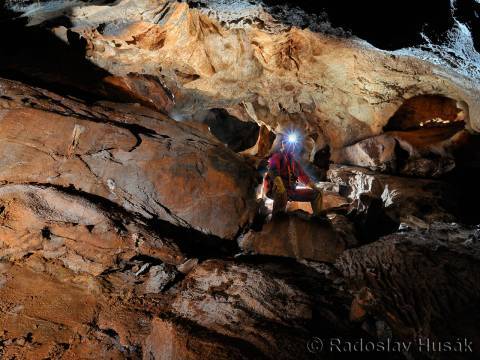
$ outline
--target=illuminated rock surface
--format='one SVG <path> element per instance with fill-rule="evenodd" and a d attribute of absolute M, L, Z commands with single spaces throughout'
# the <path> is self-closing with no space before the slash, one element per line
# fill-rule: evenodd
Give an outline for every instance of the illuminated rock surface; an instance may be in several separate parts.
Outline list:
<path fill-rule="evenodd" d="M 478 274 L 480 147 L 480 72 L 478 2 L 468 0 L 452 2 L 425 1 L 425 8 L 410 0 L 378 17 L 376 11 L 388 5 L 373 6 L 365 2 L 324 1 L 317 5 L 308 2 L 224 0 L 16 1 L 1 1 L 0 30 L 4 35 L 0 49 L 0 353 L 1 359 L 338 359 L 337 353 L 312 354 L 312 337 L 377 340 L 388 338 L 409 341 L 423 335 L 432 339 L 469 338 L 478 354 L 480 327 L 476 308 L 480 295 Z M 262 199 L 259 187 L 268 157 L 278 144 L 279 133 L 296 130 L 304 149 L 300 160 L 324 195 L 322 217 L 312 218 L 310 204 L 289 202 L 286 213 L 270 218 L 271 200 Z M 410 351 L 407 359 L 431 359 L 430 355 Z M 451 353 L 437 353 L 439 360 L 456 358 Z M 385 353 L 370 353 L 372 359 L 385 359 Z M 390 359 L 406 359 L 403 354 L 387 354 Z"/>

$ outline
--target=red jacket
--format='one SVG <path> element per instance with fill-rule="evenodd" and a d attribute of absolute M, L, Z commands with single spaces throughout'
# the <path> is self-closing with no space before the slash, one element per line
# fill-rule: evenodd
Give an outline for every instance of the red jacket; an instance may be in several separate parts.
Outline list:
<path fill-rule="evenodd" d="M 264 186 L 267 194 L 271 189 L 271 183 L 276 176 L 280 176 L 282 179 L 287 189 L 295 189 L 297 180 L 306 185 L 310 182 L 310 178 L 304 171 L 299 163 L 295 159 L 292 153 L 280 151 L 273 154 L 270 158 L 268 164 L 268 172 L 265 178 Z"/>

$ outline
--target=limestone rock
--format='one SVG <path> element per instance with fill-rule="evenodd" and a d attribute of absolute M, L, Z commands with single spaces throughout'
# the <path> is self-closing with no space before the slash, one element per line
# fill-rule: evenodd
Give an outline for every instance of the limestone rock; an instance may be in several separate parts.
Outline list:
<path fill-rule="evenodd" d="M 127 356 L 139 358 L 136 348 L 140 343 L 139 337 L 143 336 L 146 319 L 141 313 L 127 308 L 109 307 L 107 297 L 103 296 L 101 283 L 88 275 L 77 275 L 53 262 L 44 261 L 35 254 L 21 264 L 2 263 L 2 274 L 6 280 L 0 290 L 2 309 L 0 313 L 0 323 L 4 332 L 2 336 L 2 357 L 29 358 L 100 358 L 123 359 Z M 129 318 L 129 328 L 133 335 L 129 335 L 129 341 L 121 338 L 115 330 L 123 317 Z M 111 319 L 108 327 L 99 320 L 98 312 L 106 312 L 105 316 Z"/>
<path fill-rule="evenodd" d="M 447 183 L 437 180 L 418 179 L 380 174 L 363 168 L 335 165 L 330 168 L 328 175 L 331 181 L 340 185 L 345 189 L 345 195 L 351 200 L 361 200 L 362 193 L 369 198 L 380 199 L 388 215 L 394 220 L 398 222 L 405 216 L 412 215 L 429 222 L 438 221 L 453 221 L 454 217 L 451 212 L 456 211 L 454 199 L 455 189 L 451 189 Z"/>
<path fill-rule="evenodd" d="M 363 167 L 376 171 L 393 174 L 429 178 L 437 178 L 449 172 L 455 168 L 454 153 L 462 147 L 460 139 L 466 135 L 462 127 L 453 125 L 448 127 L 427 128 L 407 131 L 394 131 L 372 137 L 349 146 L 332 151 L 331 159 L 334 163 Z"/>
<path fill-rule="evenodd" d="M 118 267 L 117 263 L 122 260 L 127 260 L 137 255 L 147 255 L 172 264 L 180 264 L 185 257 L 172 240 L 154 235 L 132 217 L 118 209 L 95 204 L 76 194 L 69 194 L 51 187 L 27 185 L 5 185 L 0 187 L 0 254 L 3 259 L 12 261 L 20 259 L 33 253 L 41 254 L 46 259 L 61 261 L 68 268 L 76 272 L 85 272 L 96 276 L 107 270 Z"/>
<path fill-rule="evenodd" d="M 148 279 L 145 283 L 145 293 L 157 293 L 163 291 L 169 284 L 175 280 L 177 273 L 174 269 L 170 267 L 165 264 L 153 266 L 149 269 Z"/>
<path fill-rule="evenodd" d="M 103 79 L 103 82 L 109 86 L 111 92 L 117 92 L 117 98 L 121 100 L 133 102 L 134 101 L 153 108 L 166 114 L 172 110 L 174 103 L 172 95 L 160 81 L 154 77 L 136 74 L 128 74 L 122 77 L 108 76 Z"/>
<path fill-rule="evenodd" d="M 220 0 L 20 1 L 6 0 L 0 6 L 24 12 L 33 27 L 24 28 L 21 17 L 11 21 L 9 12 L 0 11 L 0 29 L 4 35 L 0 53 L 1 74 L 26 83 L 0 79 L 0 353 L 1 359 L 311 359 L 335 354 L 311 354 L 306 344 L 311 337 L 367 340 L 466 337 L 480 344 L 479 281 L 480 228 L 455 224 L 455 185 L 462 174 L 473 174 L 463 195 L 475 199 L 477 159 L 475 132 L 480 131 L 479 76 L 468 78 L 458 69 L 430 62 L 407 51 L 382 51 L 343 32 L 322 33 L 322 23 L 310 28 L 286 15 L 276 16 L 264 2 Z M 258 212 L 254 192 L 259 177 L 251 163 L 263 168 L 277 132 L 296 129 L 303 141 L 303 158 L 312 162 L 312 177 L 322 180 L 331 160 L 361 167 L 331 165 L 328 182 L 322 182 L 326 221 L 317 221 L 300 210 L 262 223 L 266 208 Z M 444 176 L 455 165 L 459 172 L 447 182 L 381 174 L 377 171 L 420 177 Z M 291 202 L 289 211 L 308 209 L 309 205 Z M 370 353 L 372 358 L 385 358 L 385 354 Z M 398 354 L 398 358 L 414 357 L 418 354 Z M 478 71 L 477 63 L 463 73 Z M 454 10 L 448 20 L 460 15 Z"/>
<path fill-rule="evenodd" d="M 1 80 L 0 122 L 0 151 L 8 155 L 1 158 L 0 180 L 14 183 L 28 183 L 49 184 L 67 188 L 71 186 L 86 193 L 108 199 L 129 211 L 150 219 L 159 218 L 183 227 L 189 227 L 224 238 L 231 238 L 250 221 L 255 211 L 253 188 L 255 177 L 253 170 L 238 156 L 213 139 L 210 135 L 157 114 L 155 118 L 112 110 L 104 107 L 89 109 L 84 104 L 37 89 L 33 89 L 11 81 Z"/>
<path fill-rule="evenodd" d="M 359 142 L 355 144 L 332 152 L 331 160 L 336 163 L 341 164 L 350 165 L 368 168 L 372 170 L 387 172 L 395 172 L 396 168 L 396 155 L 395 153 L 396 143 L 395 139 L 387 135 L 380 135 Z"/>
<path fill-rule="evenodd" d="M 332 334 L 354 333 L 360 336 L 365 334 L 349 324 L 347 307 L 353 299 L 342 288 L 338 272 L 328 264 L 288 261 L 269 261 L 241 259 L 237 261 L 209 260 L 198 265 L 182 279 L 177 279 L 167 291 L 145 293 L 143 284 L 139 284 L 139 278 L 153 274 L 135 275 L 133 263 L 138 265 L 138 260 L 130 259 L 100 274 L 76 273 L 61 263 L 44 258 L 40 252 L 33 252 L 21 261 L 0 263 L 0 298 L 1 302 L 0 323 L 3 331 L 0 335 L 2 356 L 30 358 L 56 358 L 167 359 L 244 359 L 277 357 L 281 359 L 308 358 L 309 354 L 305 346 L 306 341 L 323 329 L 330 328 Z M 154 265 L 152 273 L 159 275 L 158 265 Z"/>
<path fill-rule="evenodd" d="M 309 356 L 305 349 L 305 337 L 308 332 L 307 328 L 330 328 L 333 335 L 350 327 L 348 323 L 348 312 L 340 310 L 350 298 L 339 290 L 340 286 L 334 285 L 333 280 L 336 276 L 334 269 L 326 265 L 317 270 L 309 266 L 289 261 L 285 263 L 255 262 L 251 264 L 247 262 L 236 263 L 227 261 L 210 260 L 201 264 L 188 274 L 182 283 L 171 306 L 171 311 L 178 316 L 181 324 L 189 324 L 183 319 L 192 319 L 196 327 L 190 325 L 191 329 L 199 329 L 193 339 L 196 344 L 200 340 L 196 337 L 202 334 L 208 334 L 205 329 L 218 335 L 208 337 L 215 340 L 216 346 L 207 343 L 199 348 L 187 351 L 187 358 L 191 352 L 204 351 L 205 347 L 211 348 L 213 353 L 224 353 L 225 346 L 234 345 L 241 353 L 243 357 L 248 356 L 245 348 L 258 353 L 267 358 L 290 359 Z M 170 339 L 169 333 L 174 332 L 172 348 L 168 348 L 168 353 L 177 354 L 185 348 L 184 342 L 179 339 L 185 331 L 175 329 L 172 325 L 162 323 L 159 327 L 168 331 L 166 336 Z M 325 298 L 336 299 L 332 303 Z M 238 354 L 233 353 L 234 358 L 239 358 Z M 163 341 L 158 338 L 157 343 Z"/>
<path fill-rule="evenodd" d="M 280 23 L 262 5 L 253 15 L 241 6 L 229 10 L 227 18 L 219 17 L 208 7 L 203 11 L 184 2 L 163 1 L 122 2 L 104 5 L 78 4 L 66 15 L 71 24 L 68 29 L 72 42 L 83 42 L 86 57 L 100 69 L 105 70 L 119 79 L 147 75 L 165 85 L 174 100 L 174 106 L 171 113 L 180 118 L 190 118 L 199 111 L 212 108 L 235 109 L 237 114 L 243 113 L 243 120 L 255 121 L 277 131 L 293 124 L 318 144 L 329 143 L 334 148 L 339 148 L 381 133 L 383 128 L 406 100 L 419 96 L 440 94 L 464 105 L 467 128 L 478 132 L 480 128 L 479 120 L 478 82 L 452 70 L 415 57 L 402 55 L 398 52 L 381 51 L 358 39 L 334 36 Z M 52 28 L 53 33 L 62 33 L 56 28 Z M 236 5 L 227 3 L 226 7 Z"/>
<path fill-rule="evenodd" d="M 235 359 L 249 359 L 253 358 L 260 359 L 266 358 L 262 353 L 248 348 L 240 341 L 236 341 L 225 338 L 217 334 L 208 332 L 208 330 L 198 327 L 186 320 L 180 321 L 165 320 L 158 318 L 153 320 L 152 325 L 152 331 L 146 339 L 146 343 L 144 353 L 144 358 L 159 360 L 184 360 L 207 359 L 220 359 L 224 360 Z"/>
<path fill-rule="evenodd" d="M 266 255 L 285 256 L 300 259 L 305 259 L 328 262 L 333 262 L 345 249 L 356 245 L 356 240 L 348 236 L 339 236 L 330 222 L 326 219 L 318 220 L 293 213 L 274 216 L 272 220 L 264 225 L 260 232 L 252 230 L 242 237 L 239 244 L 243 251 Z"/>
<path fill-rule="evenodd" d="M 414 230 L 401 232 L 386 236 L 382 240 L 356 249 L 348 250 L 339 258 L 337 265 L 349 282 L 358 293 L 358 306 L 372 316 L 382 319 L 388 323 L 393 330 L 395 336 L 412 339 L 421 336 L 432 339 L 461 338 L 465 337 L 473 342 L 474 352 L 478 351 L 479 331 L 478 313 L 475 309 L 480 295 L 479 289 L 476 285 L 479 276 L 476 270 L 479 260 L 480 250 L 478 240 L 466 245 L 466 240 L 475 238 L 473 228 L 466 228 L 456 224 L 434 223 L 429 230 Z"/>

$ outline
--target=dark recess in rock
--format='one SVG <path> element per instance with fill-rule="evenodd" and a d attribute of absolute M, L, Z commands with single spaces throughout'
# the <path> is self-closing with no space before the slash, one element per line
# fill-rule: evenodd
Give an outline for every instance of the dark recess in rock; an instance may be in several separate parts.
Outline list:
<path fill-rule="evenodd" d="M 480 30 L 479 21 L 480 5 L 474 0 L 455 1 L 454 9 L 450 0 L 429 0 L 419 1 L 411 0 L 390 2 L 382 1 L 346 1 L 326 0 L 317 2 L 305 0 L 294 1 L 276 0 L 264 0 L 267 5 L 282 5 L 297 6 L 309 13 L 321 14 L 325 12 L 333 27 L 340 27 L 384 50 L 394 50 L 406 47 L 417 46 L 423 44 L 424 40 L 420 34 L 424 33 L 435 43 L 441 43 L 445 38 L 446 33 L 455 23 L 454 17 L 468 25 L 473 34 L 477 51 L 480 49 Z M 282 17 L 278 17 L 281 22 L 286 20 Z"/>
<path fill-rule="evenodd" d="M 475 0 L 455 0 L 455 18 L 459 21 L 467 25 L 470 30 L 471 31 L 475 47 L 480 52 L 480 3 Z"/>
<path fill-rule="evenodd" d="M 457 101 L 440 95 L 420 95 L 409 99 L 404 102 L 390 119 L 388 123 L 384 128 L 384 131 L 402 131 L 413 130 L 421 128 L 442 127 L 454 126 L 460 130 L 464 125 L 464 111 L 457 107 Z M 444 122 L 434 121 L 439 119 L 443 120 Z M 449 123 L 444 123 L 446 120 Z"/>
<path fill-rule="evenodd" d="M 354 201 L 348 214 L 348 217 L 352 220 L 355 225 L 356 233 L 360 243 L 364 244 L 372 242 L 383 236 L 391 233 L 398 229 L 399 222 L 390 217 L 385 210 L 384 205 L 381 199 L 362 193 L 357 200 Z"/>
<path fill-rule="evenodd" d="M 242 121 L 229 114 L 225 109 L 213 109 L 208 111 L 204 119 L 204 123 L 208 125 L 211 133 L 235 152 L 239 152 L 250 148 L 255 145 L 259 134 L 260 127 L 255 123 Z"/>
<path fill-rule="evenodd" d="M 448 184 L 453 188 L 457 189 L 457 195 L 455 202 L 460 205 L 456 209 L 457 215 L 462 221 L 468 224 L 480 224 L 480 213 L 479 209 L 480 199 L 480 192 L 478 189 L 478 184 L 480 177 L 480 135 L 470 135 L 465 145 L 457 149 L 454 153 L 456 163 L 456 167 L 445 179 Z"/>
<path fill-rule="evenodd" d="M 30 85 L 44 87 L 63 95 L 72 95 L 89 101 L 93 101 L 107 97 L 105 92 L 102 93 L 100 83 L 102 78 L 111 74 L 85 59 L 85 50 L 79 37 L 70 32 L 73 45 L 64 42 L 43 26 L 26 27 L 26 19 L 22 18 L 8 21 L 0 21 L 0 32 L 4 34 L 12 33 L 16 36 L 4 36 L 2 42 L 2 50 L 0 54 L 0 76 L 10 79 L 19 80 Z"/>

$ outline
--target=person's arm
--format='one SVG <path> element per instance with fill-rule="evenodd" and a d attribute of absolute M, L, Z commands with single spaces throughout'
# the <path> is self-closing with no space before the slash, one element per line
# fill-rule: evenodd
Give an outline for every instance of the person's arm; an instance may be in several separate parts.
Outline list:
<path fill-rule="evenodd" d="M 295 160 L 295 166 L 297 174 L 298 179 L 301 183 L 305 185 L 309 185 L 311 183 L 311 179 L 310 178 L 304 171 L 302 167 L 299 163 L 299 162 Z"/>
<path fill-rule="evenodd" d="M 280 176 L 280 158 L 279 154 L 275 154 L 271 156 L 268 162 L 268 170 L 272 178 L 273 179 L 278 176 Z"/>
<path fill-rule="evenodd" d="M 311 179 L 305 172 L 302 167 L 298 162 L 299 161 L 295 161 L 295 168 L 296 166 L 298 180 L 303 184 L 313 189 L 315 189 L 315 184 Z"/>
<path fill-rule="evenodd" d="M 281 165 L 281 159 L 282 155 L 277 153 L 272 156 L 269 160 L 268 171 L 269 175 L 273 182 L 273 188 L 275 193 L 282 194 L 286 197 L 286 189 L 282 179 L 280 175 Z"/>

